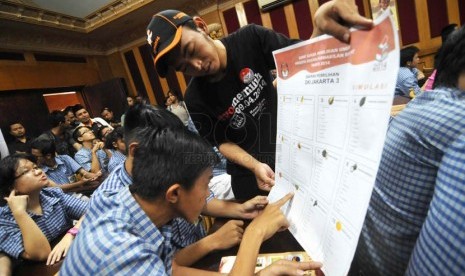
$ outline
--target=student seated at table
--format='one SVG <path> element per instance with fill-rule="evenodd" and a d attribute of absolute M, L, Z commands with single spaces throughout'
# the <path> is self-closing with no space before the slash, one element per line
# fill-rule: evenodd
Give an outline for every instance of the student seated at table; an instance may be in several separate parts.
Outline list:
<path fill-rule="evenodd" d="M 413 46 L 409 46 L 402 49 L 400 53 L 400 66 L 397 80 L 395 90 L 395 95 L 410 97 L 418 96 L 421 92 L 420 88 L 424 82 L 424 81 L 420 84 L 419 83 L 420 79 L 425 80 L 425 77 L 422 71 L 418 70 L 417 66 L 420 60 L 418 53 L 420 51 L 417 47 Z"/>
<path fill-rule="evenodd" d="M 105 167 L 107 155 L 103 150 L 104 143 L 100 141 L 96 140 L 96 136 L 90 128 L 84 126 L 80 126 L 73 131 L 73 137 L 76 141 L 82 145 L 82 148 L 75 154 L 74 158 L 86 171 L 95 173 L 102 172 L 106 172 L 106 167 Z"/>
<path fill-rule="evenodd" d="M 47 188 L 49 180 L 42 170 L 31 161 L 31 157 L 23 154 L 15 154 L 2 159 L 0 163 L 0 251 L 14 259 L 25 260 L 43 261 L 47 260 L 47 264 L 53 264 L 61 259 L 67 252 L 78 230 L 87 206 L 86 202 L 66 194 L 59 188 Z M 64 234 L 67 230 L 68 232 L 52 250 L 49 243 Z M 79 221 L 73 228 L 73 219 Z"/>
<path fill-rule="evenodd" d="M 209 145 L 199 136 L 184 129 L 156 129 L 146 128 L 135 152 L 133 168 L 133 184 L 116 192 L 110 193 L 100 198 L 104 204 L 104 210 L 97 210 L 103 213 L 92 221 L 87 220 L 70 250 L 60 270 L 60 275 L 113 275 L 117 273 L 123 275 L 208 275 L 208 272 L 180 266 L 173 259 L 174 249 L 170 241 L 174 228 L 169 224 L 174 218 L 181 217 L 192 223 L 196 221 L 202 210 L 209 194 L 208 183 L 212 176 L 212 166 L 219 159 Z M 239 249 L 238 258 L 231 274 L 240 275 L 251 275 L 254 271 L 259 248 L 262 242 L 279 230 L 289 225 L 279 208 L 292 196 L 288 195 L 277 203 L 269 205 L 264 209 L 263 213 L 256 218 L 245 231 L 241 248 Z M 288 261 L 285 266 L 295 271 L 319 267 L 318 263 L 299 263 Z M 89 213 L 95 212 L 98 205 L 90 205 Z M 194 160 L 197 162 L 186 162 L 186 160 Z"/>
<path fill-rule="evenodd" d="M 117 127 L 111 132 L 106 136 L 105 144 L 105 148 L 112 151 L 112 154 L 109 160 L 108 165 L 108 171 L 111 172 L 119 165 L 123 163 L 126 159 L 126 147 L 123 136 L 124 136 L 123 130 L 121 127 Z"/>
<path fill-rule="evenodd" d="M 31 153 L 37 160 L 37 164 L 47 176 L 51 180 L 55 183 L 65 192 L 69 192 L 71 193 L 81 189 L 86 185 L 93 183 L 102 174 L 98 173 L 94 174 L 85 170 L 73 159 L 67 155 L 56 155 L 55 146 L 54 141 L 46 138 L 41 140 L 40 138 L 32 141 L 31 146 Z M 82 176 L 79 180 L 76 178 L 76 174 L 80 174 Z M 79 198 L 83 195 L 77 194 L 73 194 Z"/>
<path fill-rule="evenodd" d="M 186 129 L 177 116 L 167 110 L 149 105 L 140 104 L 130 108 L 126 113 L 124 131 L 124 137 L 128 154 L 127 158 L 123 165 L 117 166 L 114 170 L 93 194 L 90 204 L 100 206 L 95 208 L 95 212 L 88 213 L 87 217 L 83 224 L 83 228 L 88 221 L 92 221 L 101 215 L 100 210 L 104 210 L 106 206 L 101 199 L 105 195 L 119 190 L 132 184 L 132 172 L 134 165 L 135 152 L 141 142 L 145 140 L 144 133 L 144 129 L 161 130 L 168 128 L 177 129 Z M 172 223 L 174 229 L 172 241 L 173 246 L 178 250 L 186 247 L 192 244 L 196 254 L 191 254 L 185 251 L 180 251 L 177 257 L 180 262 L 186 265 L 190 265 L 210 252 L 214 250 L 227 249 L 239 243 L 243 232 L 242 228 L 243 222 L 236 220 L 230 221 L 214 234 L 205 238 L 206 232 L 202 223 L 192 224 L 181 218 L 175 218 Z M 262 210 L 267 201 L 265 197 L 256 197 L 242 204 L 215 199 L 212 193 L 206 200 L 207 204 L 202 212 L 207 215 L 245 219 L 252 219 Z"/>

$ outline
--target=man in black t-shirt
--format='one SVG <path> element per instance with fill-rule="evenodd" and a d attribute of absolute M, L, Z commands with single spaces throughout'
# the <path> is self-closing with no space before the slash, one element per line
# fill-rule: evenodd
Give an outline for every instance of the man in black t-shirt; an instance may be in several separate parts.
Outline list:
<path fill-rule="evenodd" d="M 54 110 L 49 114 L 48 118 L 49 124 L 51 128 L 40 135 L 37 139 L 47 139 L 55 142 L 56 152 L 60 155 L 67 155 L 73 157 L 76 151 L 73 146 L 74 141 L 67 131 L 67 124 L 65 116 L 63 112 L 58 110 Z"/>
<path fill-rule="evenodd" d="M 154 64 L 159 75 L 164 77 L 170 67 L 193 77 L 187 89 L 185 99 L 190 114 L 200 134 L 218 147 L 221 153 L 229 160 L 227 169 L 232 178 L 233 191 L 237 199 L 248 199 L 258 194 L 269 191 L 274 184 L 274 173 L 275 153 L 277 97 L 270 76 L 270 70 L 275 69 L 272 51 L 291 45 L 295 41 L 273 31 L 257 25 L 248 25 L 220 40 L 214 40 L 209 37 L 206 23 L 199 17 L 191 17 L 179 11 L 167 10 L 154 15 L 147 29 L 147 38 L 154 56 Z M 371 27 L 372 21 L 359 15 L 353 0 L 332 0 L 321 6 L 315 14 L 315 26 L 313 36 L 329 33 L 344 41 L 349 41 L 350 33 L 347 27 L 339 25 L 342 17 L 347 23 Z"/>
<path fill-rule="evenodd" d="M 85 126 L 92 130 L 96 138 L 99 134 L 98 133 L 100 129 L 104 126 L 108 126 L 113 131 L 113 127 L 103 119 L 99 117 L 97 117 L 91 118 L 86 108 L 79 104 L 77 104 L 73 106 L 73 111 L 75 116 L 80 123 L 78 126 Z"/>
<path fill-rule="evenodd" d="M 29 137 L 26 136 L 26 130 L 21 122 L 15 121 L 16 122 L 11 122 L 9 125 L 9 132 L 11 136 L 13 136 L 14 140 L 12 142 L 8 143 L 8 150 L 10 154 L 19 153 L 30 153 L 31 148 L 30 144 L 33 139 Z"/>

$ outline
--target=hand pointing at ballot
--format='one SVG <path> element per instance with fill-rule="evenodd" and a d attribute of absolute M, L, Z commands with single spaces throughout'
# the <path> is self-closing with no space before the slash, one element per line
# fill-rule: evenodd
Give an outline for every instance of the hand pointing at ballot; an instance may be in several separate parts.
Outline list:
<path fill-rule="evenodd" d="M 290 193 L 279 200 L 266 206 L 262 214 L 261 214 L 254 219 L 247 228 L 246 230 L 259 231 L 262 236 L 262 241 L 265 241 L 278 231 L 286 230 L 289 226 L 289 223 L 284 215 L 280 209 L 280 208 L 294 196 L 294 194 Z"/>
<path fill-rule="evenodd" d="M 286 204 L 295 194 L 289 193 L 277 201 L 266 206 L 263 212 L 252 221 L 245 231 L 239 252 L 236 259 L 236 263 L 233 268 L 230 275 L 250 275 L 250 271 L 254 269 L 259 249 L 261 243 L 269 238 L 278 231 L 284 230 L 289 227 L 289 223 L 280 208 Z M 304 271 L 320 268 L 322 264 L 317 262 L 297 262 L 286 260 L 281 260 L 274 263 L 257 273 L 256 275 L 266 276 L 277 275 L 304 275 Z M 240 263 L 242 265 L 235 265 Z"/>

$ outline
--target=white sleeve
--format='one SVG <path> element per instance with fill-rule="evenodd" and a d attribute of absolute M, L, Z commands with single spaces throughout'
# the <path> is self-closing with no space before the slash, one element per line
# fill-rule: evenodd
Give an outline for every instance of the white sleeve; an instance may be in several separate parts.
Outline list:
<path fill-rule="evenodd" d="M 0 150 L 1 158 L 3 158 L 9 155 L 9 153 L 7 145 L 1 130 L 0 128 Z"/>

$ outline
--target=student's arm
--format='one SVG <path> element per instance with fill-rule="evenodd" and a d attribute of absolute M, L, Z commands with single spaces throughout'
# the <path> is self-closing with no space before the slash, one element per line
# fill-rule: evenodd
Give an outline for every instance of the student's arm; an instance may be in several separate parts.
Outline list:
<path fill-rule="evenodd" d="M 175 256 L 175 260 L 177 264 L 184 266 L 189 266 L 193 264 L 205 256 L 209 253 L 216 250 L 224 250 L 236 245 L 240 243 L 244 231 L 242 227 L 243 227 L 243 222 L 239 220 L 230 220 L 228 222 L 215 232 L 177 252 Z"/>
<path fill-rule="evenodd" d="M 103 142 L 96 142 L 91 151 L 92 152 L 91 163 L 91 167 L 90 172 L 95 173 L 101 171 L 100 161 L 99 160 L 98 156 L 97 151 L 103 148 Z"/>
<path fill-rule="evenodd" d="M 333 36 L 342 41 L 348 43 L 350 40 L 349 26 L 357 25 L 366 28 L 371 28 L 373 25 L 373 21 L 360 15 L 354 0 L 334 0 L 325 3 L 319 7 L 315 13 L 314 22 L 315 22 L 312 37 L 315 37 L 326 33 Z"/>
<path fill-rule="evenodd" d="M 416 96 L 418 96 L 422 91 L 418 84 L 418 81 L 414 75 L 411 75 L 405 80 L 404 87 L 406 87 L 408 90 L 407 94 L 410 96 L 410 88 L 413 88 L 415 97 Z"/>
<path fill-rule="evenodd" d="M 7 255 L 2 252 L 0 252 L 0 276 L 8 276 L 12 275 L 12 264 L 11 260 Z"/>
<path fill-rule="evenodd" d="M 266 196 L 257 196 L 241 204 L 239 203 L 213 198 L 206 204 L 202 212 L 202 214 L 210 216 L 219 217 L 224 217 L 244 219 L 252 219 L 256 217 L 263 209 L 268 203 Z"/>
<path fill-rule="evenodd" d="M 78 173 L 82 175 L 82 176 L 90 181 L 94 181 L 95 180 L 103 174 L 101 173 L 103 172 L 99 171 L 96 173 L 86 171 L 85 169 L 81 167 L 77 172 Z"/>
<path fill-rule="evenodd" d="M 64 193 L 65 192 L 71 192 L 75 191 L 83 186 L 89 182 L 90 180 L 83 177 L 81 180 L 75 182 L 58 185 L 58 187 L 62 189 Z"/>
<path fill-rule="evenodd" d="M 289 223 L 280 209 L 293 195 L 292 194 L 288 194 L 278 201 L 267 206 L 262 214 L 255 218 L 247 228 L 245 232 L 232 270 L 229 275 L 235 276 L 244 275 L 253 275 L 255 270 L 256 262 L 261 244 L 273 235 L 278 231 L 286 229 L 289 225 Z M 321 264 L 316 262 L 304 262 L 300 265 L 292 265 L 292 261 L 282 261 L 271 264 L 265 271 L 259 273 L 259 275 L 303 275 L 304 270 L 313 269 L 321 267 Z"/>
<path fill-rule="evenodd" d="M 28 196 L 26 195 L 22 195 L 16 196 L 14 189 L 10 194 L 8 198 L 5 198 L 18 226 L 19 226 L 21 232 L 24 249 L 24 252 L 20 255 L 24 259 L 40 261 L 45 260 L 51 251 L 50 245 L 47 239 L 43 233 L 26 211 Z"/>
<path fill-rule="evenodd" d="M 48 256 L 46 264 L 48 265 L 52 265 L 60 261 L 61 258 L 66 256 L 67 253 L 75 237 L 76 236 L 69 233 L 66 233 L 65 235 L 60 241 L 53 249 Z M 73 228 L 80 230 L 79 229 L 81 224 L 84 218 L 84 216 L 82 216 Z"/>
<path fill-rule="evenodd" d="M 265 191 L 269 191 L 274 184 L 274 172 L 268 165 L 257 160 L 236 144 L 230 142 L 226 142 L 221 144 L 218 148 L 219 150 L 227 159 L 248 169 L 254 173 L 257 181 L 258 188 Z"/>
<path fill-rule="evenodd" d="M 84 169 L 80 168 L 77 172 L 81 174 L 82 176 L 80 180 L 75 182 L 64 184 L 57 186 L 60 188 L 65 192 L 72 192 L 86 185 L 87 184 L 97 180 L 101 175 L 101 171 L 100 171 L 96 173 L 88 172 Z"/>

